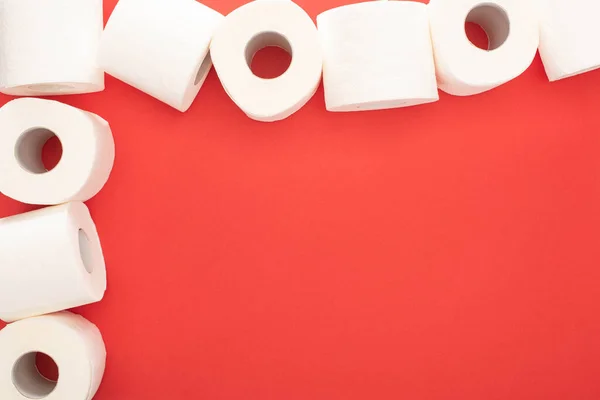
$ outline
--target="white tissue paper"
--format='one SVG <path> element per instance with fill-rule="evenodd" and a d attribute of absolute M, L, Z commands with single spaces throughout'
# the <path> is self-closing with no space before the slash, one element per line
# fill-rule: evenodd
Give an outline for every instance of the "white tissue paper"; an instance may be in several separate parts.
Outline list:
<path fill-rule="evenodd" d="M 55 101 L 30 98 L 24 98 L 10 101 L 0 109 L 0 179 L 0 192 L 18 201 L 31 204 L 52 205 L 76 200 L 85 201 L 97 194 L 105 184 L 112 169 L 115 153 L 113 137 L 108 123 L 98 116 Z M 53 136 L 57 136 L 62 146 L 62 157 L 56 166 L 48 172 L 43 164 L 41 155 L 44 144 Z"/>
<path fill-rule="evenodd" d="M 323 73 L 326 107 L 330 111 L 349 111 L 372 110 L 411 106 L 439 100 L 426 4 L 409 1 L 373 1 L 343 6 L 326 11 L 316 18 L 324 54 Z"/>
<path fill-rule="evenodd" d="M 303 9 L 291 1 L 271 0 L 261 0 L 248 3 L 230 13 L 214 34 L 211 46 L 211 54 L 216 71 L 225 90 L 238 107 L 251 118 L 258 121 L 271 122 L 286 118 L 300 109 L 315 93 L 320 82 L 322 69 L 322 56 L 317 29 L 312 20 Z M 268 46 L 277 46 L 287 51 L 292 57 L 290 66 L 281 76 L 271 79 L 265 79 L 255 76 L 250 68 L 252 60 L 257 51 Z"/>
<path fill-rule="evenodd" d="M 0 399 L 5 400 L 27 400 L 34 399 L 57 400 L 91 400 L 97 392 L 104 374 L 106 358 L 106 349 L 100 332 L 96 326 L 81 316 L 66 311 L 27 319 L 10 324 L 0 331 Z M 57 365 L 59 372 L 58 381 L 52 381 L 41 375 L 36 366 L 36 356 L 40 352 L 50 357 Z"/>
<path fill-rule="evenodd" d="M 597 42 L 600 37 L 600 25 L 597 20 L 600 15 L 600 1 L 596 0 L 538 0 L 540 23 L 540 40 L 539 51 L 549 80 L 554 81 L 590 71 L 600 67 L 600 47 Z"/>
<path fill-rule="evenodd" d="M 431 0 L 428 6 L 438 85 L 440 89 L 450 94 L 462 96 L 478 94 L 501 85 L 517 77 L 527 69 L 535 57 L 539 41 L 539 22 L 532 2 L 523 0 Z M 465 21 L 479 24 L 486 32 L 489 40 L 488 50 L 479 49 L 468 40 L 465 30 Z"/>
<path fill-rule="evenodd" d="M 96 92 L 104 89 L 104 75 L 97 65 L 97 51 L 103 24 L 102 0 L 1 0 L 0 5 L 0 93 L 18 96 L 40 96 L 74 94 Z"/>
<path fill-rule="evenodd" d="M 128 84 L 183 112 L 189 108 L 196 97 L 212 65 L 209 53 L 209 47 L 213 32 L 223 19 L 222 15 L 195 0 L 120 0 L 114 10 L 107 24 L 101 40 L 99 59 L 100 65 L 107 73 Z"/>
<path fill-rule="evenodd" d="M 101 245 L 95 225 L 86 206 L 80 202 L 73 202 L 0 219 L 0 319 L 9 322 L 29 317 L 63 310 L 100 301 L 106 289 L 106 270 Z"/>

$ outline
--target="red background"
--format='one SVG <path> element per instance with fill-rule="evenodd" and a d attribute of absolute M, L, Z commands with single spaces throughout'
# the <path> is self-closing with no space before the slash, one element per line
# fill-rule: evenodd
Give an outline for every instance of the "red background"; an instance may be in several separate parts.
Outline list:
<path fill-rule="evenodd" d="M 551 84 L 547 81 L 539 57 L 521 77 L 488 93 L 462 99 L 441 93 L 437 104 L 378 112 L 339 114 L 325 112 L 322 87 L 304 109 L 281 123 L 266 124 L 251 121 L 228 99 L 213 70 L 191 110 L 183 114 L 108 76 L 103 93 L 59 98 L 64 102 L 96 113 L 110 121 L 118 148 L 114 172 L 102 193 L 88 202 L 103 242 L 110 285 L 104 301 L 76 310 L 101 327 L 109 353 L 106 374 L 96 400 L 175 399 L 421 399 L 600 399 L 600 156 L 600 70 Z M 347 0 L 300 0 L 312 17 Z M 24 212 L 33 208 L 0 196 L 0 217 Z M 225 14 L 242 4 L 242 0 L 206 0 L 206 4 Z M 117 1 L 106 0 L 106 19 Z"/>

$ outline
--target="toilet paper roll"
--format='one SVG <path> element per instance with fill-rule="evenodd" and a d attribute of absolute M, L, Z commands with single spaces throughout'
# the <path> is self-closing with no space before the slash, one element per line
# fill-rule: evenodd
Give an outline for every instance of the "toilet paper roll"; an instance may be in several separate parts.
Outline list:
<path fill-rule="evenodd" d="M 0 21 L 0 92 L 11 95 L 26 96 L 58 95 L 96 92 L 104 89 L 104 75 L 97 65 L 97 51 L 103 24 L 102 0 L 3 0 L 1 4 Z"/>
<path fill-rule="evenodd" d="M 540 20 L 540 40 L 539 51 L 549 80 L 554 81 L 590 71 L 600 67 L 600 48 L 597 44 L 597 40 L 600 36 L 600 25 L 597 20 L 600 13 L 600 2 L 596 0 L 538 0 Z"/>
<path fill-rule="evenodd" d="M 214 29 L 224 19 L 221 14 L 193 0 L 120 0 L 113 12 L 102 36 L 99 55 L 100 64 L 107 73 L 183 112 L 189 108 L 196 97 L 212 65 L 209 53 L 209 47 Z"/>
<path fill-rule="evenodd" d="M 324 54 L 323 73 L 326 107 L 330 111 L 354 111 L 383 109 L 410 106 L 439 100 L 426 4 L 407 1 L 384 1 L 353 4 L 332 9 L 321 14 L 316 18 Z"/>
<path fill-rule="evenodd" d="M 291 1 L 271 0 L 261 0 L 248 3 L 230 13 L 214 34 L 211 46 L 211 54 L 216 71 L 225 90 L 238 107 L 251 118 L 259 121 L 270 122 L 286 118 L 300 109 L 315 93 L 320 82 L 322 67 L 322 57 L 318 34 L 315 24 L 302 8 Z M 291 64 L 281 76 L 271 79 L 263 79 L 253 74 L 250 67 L 253 58 L 257 51 L 268 46 L 275 46 L 285 49 L 292 57 Z"/>
<path fill-rule="evenodd" d="M 115 151 L 112 133 L 107 122 L 98 116 L 55 101 L 29 98 L 12 100 L 0 109 L 0 178 L 0 192 L 16 200 L 29 204 L 52 205 L 76 200 L 85 201 L 97 194 L 105 184 L 112 169 Z M 54 136 L 58 137 L 62 146 L 62 156 L 58 164 L 48 172 L 43 165 L 41 155 L 42 149 L 47 140 Z"/>
<path fill-rule="evenodd" d="M 2 400 L 27 400 L 34 399 L 57 400 L 91 400 L 97 392 L 104 374 L 106 358 L 106 349 L 100 332 L 96 326 L 81 316 L 66 311 L 19 321 L 9 325 L 0 331 L 0 394 Z M 51 381 L 42 376 L 36 366 L 36 357 L 37 353 L 43 353 L 55 362 L 59 371 L 58 381 Z"/>
<path fill-rule="evenodd" d="M 50 207 L 6 218 L 0 220 L 0 319 L 9 322 L 29 317 L 63 310 L 100 301 L 103 297 L 106 287 L 106 274 L 104 260 L 99 238 L 94 223 L 86 206 L 80 202 L 73 202 L 62 205 Z"/>
<path fill-rule="evenodd" d="M 492 89 L 513 79 L 525 71 L 534 59 L 539 41 L 539 24 L 532 2 L 520 0 L 431 0 L 428 6 L 438 85 L 440 89 L 450 94 L 462 96 L 477 94 Z M 479 49 L 466 37 L 465 22 L 471 22 L 479 25 L 486 31 L 489 41 L 488 50 Z"/>

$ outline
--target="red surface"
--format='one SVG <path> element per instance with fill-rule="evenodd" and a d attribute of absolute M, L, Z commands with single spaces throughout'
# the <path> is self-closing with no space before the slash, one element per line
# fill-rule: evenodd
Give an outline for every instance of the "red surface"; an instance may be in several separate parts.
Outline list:
<path fill-rule="evenodd" d="M 114 173 L 103 191 L 88 203 L 102 239 L 109 275 L 109 289 L 103 302 L 76 310 L 101 327 L 109 352 L 106 375 L 96 400 L 179 399 L 345 399 L 439 399 L 583 400 L 600 398 L 600 112 L 600 70 L 550 85 L 538 57 L 530 69 L 515 81 L 480 96 L 461 98 L 441 94 L 440 102 L 412 108 L 368 113 L 334 114 L 325 112 L 322 88 L 308 105 L 288 120 L 270 125 L 251 121 L 230 101 L 212 71 L 193 108 L 184 115 L 109 77 L 104 93 L 60 98 L 64 102 L 98 113 L 112 124 L 118 150 Z M 346 1 L 299 1 L 312 16 Z M 0 217 L 33 209 L 0 197 Z M 206 1 L 224 14 L 242 4 L 241 0 Z M 116 2 L 106 1 L 106 17 Z"/>

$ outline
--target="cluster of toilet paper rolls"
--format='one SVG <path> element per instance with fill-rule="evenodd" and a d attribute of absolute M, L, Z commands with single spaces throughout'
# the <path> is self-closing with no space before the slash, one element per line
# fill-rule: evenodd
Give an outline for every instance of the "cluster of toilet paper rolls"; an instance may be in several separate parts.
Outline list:
<path fill-rule="evenodd" d="M 94 396 L 102 378 L 106 353 L 100 332 L 91 322 L 64 310 L 100 301 L 106 289 L 106 270 L 100 240 L 89 210 L 83 202 L 97 194 L 105 184 L 112 169 L 115 153 L 113 137 L 108 123 L 97 115 L 54 101 L 23 97 L 8 103 L 0 109 L 0 192 L 20 202 L 51 206 L 26 213 L 0 219 L 0 319 L 9 323 L 0 333 L 0 399 L 15 400 L 35 399 L 62 400 L 89 400 Z M 42 161 L 42 147 L 54 135 L 60 140 L 63 151 L 61 158 L 54 168 L 47 171 Z M 39 374 L 35 364 L 36 353 L 49 355 L 59 367 L 59 380 L 53 383 Z"/>
<path fill-rule="evenodd" d="M 600 48 L 593 42 L 600 34 L 600 25 L 596 23 L 600 3 L 596 0 L 430 0 L 429 5 L 411 1 L 377 1 L 341 6 L 318 15 L 316 25 L 302 8 L 289 0 L 256 0 L 237 8 L 226 17 L 194 0 L 120 0 L 103 31 L 102 0 L 4 0 L 0 2 L 0 92 L 16 96 L 62 95 L 96 92 L 104 90 L 104 71 L 182 112 L 189 109 L 213 64 L 223 87 L 234 103 L 251 119 L 268 122 L 284 119 L 296 112 L 315 94 L 323 76 L 327 110 L 340 112 L 404 107 L 438 101 L 438 89 L 459 96 L 475 95 L 504 84 L 522 74 L 532 62 L 538 47 L 550 82 L 600 68 Z M 0 192 L 20 202 L 51 206 L 0 220 L 0 318 L 10 324 L 0 331 L 0 399 L 90 400 L 94 397 L 104 374 L 106 351 L 99 329 L 82 317 L 63 310 L 102 300 L 106 287 L 106 270 L 98 232 L 84 202 L 97 194 L 107 181 L 116 155 L 109 123 L 96 115 L 54 101 L 26 98 L 11 101 L 0 109 Z M 281 76 L 271 79 L 258 78 L 251 70 L 252 59 L 261 48 L 279 46 L 291 55 L 291 64 Z M 60 141 L 64 152 L 56 167 L 46 171 L 41 155 L 44 144 L 55 135 Z M 45 353 L 56 362 L 61 376 L 56 383 L 44 378 L 36 368 L 36 353 Z M 481 25 L 488 37 L 488 49 L 479 49 L 468 40 L 464 26 L 467 21 Z"/>
<path fill-rule="evenodd" d="M 411 106 L 438 100 L 437 89 L 459 96 L 479 94 L 510 81 L 527 69 L 539 48 L 549 80 L 555 81 L 600 67 L 600 50 L 593 42 L 600 30 L 594 18 L 600 10 L 598 0 L 430 0 L 429 4 L 411 1 L 374 1 L 348 5 L 326 11 L 317 17 L 317 27 L 303 9 L 289 0 L 254 0 L 224 16 L 195 0 L 119 0 L 102 33 L 102 0 L 3 0 L 0 15 L 0 92 L 16 95 L 63 94 L 93 92 L 104 89 L 103 71 L 183 112 L 191 106 L 213 64 L 225 91 L 245 114 L 258 121 L 275 121 L 286 118 L 302 107 L 315 94 L 323 74 L 326 104 L 328 111 L 360 111 Z M 251 61 L 258 50 L 269 46 L 281 47 L 291 55 L 291 62 L 284 74 L 272 79 L 262 79 L 251 71 Z M 489 40 L 488 49 L 479 49 L 468 40 L 464 27 L 466 22 L 478 23 L 485 31 Z"/>

